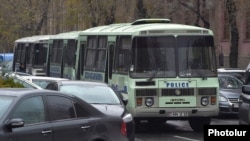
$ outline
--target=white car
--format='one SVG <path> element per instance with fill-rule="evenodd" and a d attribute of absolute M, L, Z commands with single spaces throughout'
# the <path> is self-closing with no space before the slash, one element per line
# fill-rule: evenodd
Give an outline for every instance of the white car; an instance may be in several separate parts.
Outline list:
<path fill-rule="evenodd" d="M 43 88 L 36 84 L 31 82 L 28 80 L 23 78 L 23 76 L 13 73 L 7 73 L 3 76 L 6 77 L 8 77 L 13 79 L 15 83 L 16 82 L 17 82 L 21 84 L 26 88 L 39 89 L 43 89 Z"/>
<path fill-rule="evenodd" d="M 66 78 L 63 78 L 52 77 L 42 76 L 34 76 L 30 75 L 32 76 L 22 76 L 23 78 L 33 83 L 34 83 L 44 89 L 48 86 L 47 85 L 51 83 L 51 82 L 55 82 L 59 80 L 70 80 Z"/>

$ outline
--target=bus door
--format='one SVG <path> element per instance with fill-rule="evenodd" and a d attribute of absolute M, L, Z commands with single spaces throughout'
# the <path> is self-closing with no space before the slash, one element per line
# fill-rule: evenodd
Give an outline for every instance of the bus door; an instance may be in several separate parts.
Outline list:
<path fill-rule="evenodd" d="M 108 43 L 107 56 L 106 66 L 105 71 L 106 69 L 105 74 L 105 80 L 104 78 L 105 83 L 108 83 L 110 79 L 111 81 L 112 79 L 112 71 L 113 67 L 114 53 L 114 47 L 115 43 L 114 42 L 110 42 Z"/>
<path fill-rule="evenodd" d="M 130 65 L 131 53 L 130 49 L 131 47 L 131 36 L 125 36 L 121 35 L 123 36 L 117 36 L 117 40 L 115 44 L 115 46 L 112 52 L 112 55 L 109 55 L 109 56 L 112 61 L 112 70 L 109 70 L 109 85 L 115 89 L 115 90 L 121 92 L 124 96 L 126 95 L 127 97 L 128 83 L 128 73 Z"/>
<path fill-rule="evenodd" d="M 80 41 L 80 44 L 77 51 L 76 56 L 76 80 L 81 80 L 83 79 L 84 65 L 84 55 L 85 49 L 87 42 L 85 41 Z"/>
<path fill-rule="evenodd" d="M 72 39 L 65 41 L 64 53 L 62 54 L 64 54 L 63 61 L 63 70 L 62 68 L 63 72 L 63 78 L 74 79 L 75 79 L 76 75 L 75 77 L 76 69 L 75 71 L 76 57 L 77 41 L 78 40 Z"/>

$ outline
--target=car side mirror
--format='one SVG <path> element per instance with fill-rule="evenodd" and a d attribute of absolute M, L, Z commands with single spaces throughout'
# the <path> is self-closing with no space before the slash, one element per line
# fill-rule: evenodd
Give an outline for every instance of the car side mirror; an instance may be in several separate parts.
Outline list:
<path fill-rule="evenodd" d="M 8 127 L 13 128 L 23 127 L 24 126 L 24 122 L 23 119 L 17 118 L 13 118 L 15 119 L 11 119 L 7 124 Z"/>
<path fill-rule="evenodd" d="M 250 85 L 243 85 L 242 88 L 242 93 L 249 95 L 250 95 Z"/>

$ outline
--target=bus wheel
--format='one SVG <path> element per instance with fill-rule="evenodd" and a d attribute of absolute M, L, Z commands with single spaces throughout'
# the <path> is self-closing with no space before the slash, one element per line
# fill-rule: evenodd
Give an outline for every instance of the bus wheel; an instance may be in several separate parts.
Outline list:
<path fill-rule="evenodd" d="M 211 118 L 205 117 L 202 117 L 198 118 L 193 118 L 189 119 L 189 124 L 192 129 L 196 132 L 202 132 L 203 130 L 203 126 L 205 125 L 209 125 L 211 121 Z"/>

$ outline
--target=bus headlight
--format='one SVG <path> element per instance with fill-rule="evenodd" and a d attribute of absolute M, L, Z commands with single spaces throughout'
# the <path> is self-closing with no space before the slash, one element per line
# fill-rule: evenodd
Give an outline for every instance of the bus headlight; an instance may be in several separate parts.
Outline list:
<path fill-rule="evenodd" d="M 154 102 L 154 101 L 153 97 L 147 97 L 145 100 L 145 104 L 148 108 L 149 107 L 153 106 Z"/>
<path fill-rule="evenodd" d="M 206 106 L 209 104 L 209 100 L 208 97 L 202 97 L 201 100 L 201 105 Z"/>

